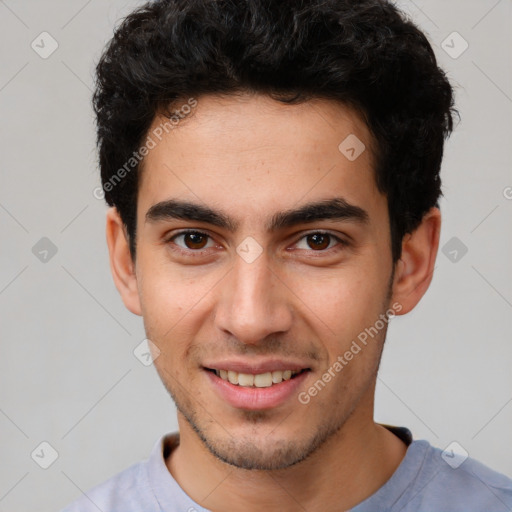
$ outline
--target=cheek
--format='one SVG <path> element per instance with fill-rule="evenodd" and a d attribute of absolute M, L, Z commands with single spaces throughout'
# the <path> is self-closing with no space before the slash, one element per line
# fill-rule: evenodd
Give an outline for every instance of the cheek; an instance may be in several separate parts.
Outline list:
<path fill-rule="evenodd" d="M 323 272 L 309 273 L 305 278 L 304 274 L 294 277 L 295 281 L 290 286 L 302 300 L 310 318 L 313 311 L 313 318 L 316 318 L 315 324 L 325 326 L 320 329 L 331 337 L 335 336 L 340 340 L 345 340 L 351 336 L 357 335 L 359 331 L 374 323 L 381 313 L 387 291 L 386 278 L 378 268 L 360 267 L 330 269 Z"/>
<path fill-rule="evenodd" d="M 211 311 L 212 303 L 216 289 L 215 285 L 223 275 L 217 272 L 203 273 L 199 276 L 197 269 L 183 270 L 164 262 L 140 260 L 140 280 L 141 302 L 146 334 L 158 347 L 164 357 L 160 357 L 160 364 L 179 366 L 187 359 L 192 367 L 195 363 L 189 353 L 197 342 L 200 330 L 204 326 Z"/>
<path fill-rule="evenodd" d="M 181 322 L 188 312 L 192 310 L 200 298 L 198 294 L 200 287 L 203 291 L 208 289 L 203 281 L 200 285 L 201 280 L 184 275 L 168 263 L 157 258 L 141 257 L 138 270 L 140 274 L 139 286 L 144 317 L 150 321 L 150 326 L 164 332 L 172 328 L 177 322 Z"/>
<path fill-rule="evenodd" d="M 145 329 L 147 337 L 157 345 L 161 352 L 160 362 L 174 356 L 185 348 L 181 346 L 184 339 L 182 331 L 186 323 L 187 315 L 193 304 L 189 304 L 192 299 L 184 294 L 183 283 L 162 272 L 157 271 L 154 266 L 148 273 L 141 272 L 140 290 L 141 304 Z"/>

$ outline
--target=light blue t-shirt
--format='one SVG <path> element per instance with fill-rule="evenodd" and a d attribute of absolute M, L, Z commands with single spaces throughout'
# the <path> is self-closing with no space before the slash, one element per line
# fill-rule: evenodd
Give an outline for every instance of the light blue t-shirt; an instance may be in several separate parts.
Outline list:
<path fill-rule="evenodd" d="M 461 459 L 449 465 L 453 452 L 445 452 L 443 460 L 442 450 L 431 446 L 426 440 L 413 440 L 407 428 L 385 426 L 409 444 L 406 455 L 390 479 L 377 491 L 349 512 L 512 512 L 512 480 L 505 476 L 490 469 L 474 459 L 468 458 L 458 466 Z M 159 512 L 209 512 L 191 499 L 181 488 L 167 469 L 165 459 L 180 441 L 177 433 L 169 433 L 157 441 L 148 460 L 137 463 L 87 492 L 61 512 Z"/>

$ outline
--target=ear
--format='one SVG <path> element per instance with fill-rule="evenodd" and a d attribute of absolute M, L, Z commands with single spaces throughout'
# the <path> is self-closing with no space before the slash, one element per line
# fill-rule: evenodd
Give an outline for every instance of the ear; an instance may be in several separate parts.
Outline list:
<path fill-rule="evenodd" d="M 127 309 L 137 315 L 141 315 L 141 309 L 134 263 L 131 256 L 129 248 L 128 237 L 124 224 L 116 208 L 113 207 L 108 210 L 106 218 L 106 236 L 110 259 L 110 267 L 114 282 Z"/>
<path fill-rule="evenodd" d="M 421 223 L 414 232 L 406 235 L 402 242 L 402 252 L 400 260 L 396 264 L 393 285 L 392 302 L 397 302 L 403 307 L 398 314 L 406 314 L 414 308 L 428 289 L 432 279 L 439 242 L 441 223 L 441 215 L 438 208 L 431 208 L 424 216 Z"/>

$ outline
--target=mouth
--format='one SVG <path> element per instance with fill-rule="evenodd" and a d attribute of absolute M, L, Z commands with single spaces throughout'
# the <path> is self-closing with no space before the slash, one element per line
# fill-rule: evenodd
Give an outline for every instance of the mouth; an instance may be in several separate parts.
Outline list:
<path fill-rule="evenodd" d="M 219 362 L 203 368 L 215 394 L 225 403 L 236 409 L 249 410 L 265 410 L 274 409 L 281 406 L 292 406 L 297 403 L 296 396 L 300 390 L 305 386 L 305 382 L 311 372 L 311 368 L 300 368 L 283 362 L 275 364 L 270 362 L 257 366 L 250 366 L 242 363 L 238 364 L 233 362 L 223 364 Z"/>
<path fill-rule="evenodd" d="M 233 370 L 204 368 L 222 379 L 230 383 L 230 384 L 246 388 L 268 388 L 280 384 L 284 381 L 296 378 L 299 375 L 310 370 L 307 368 L 299 370 L 275 370 L 257 374 L 237 372 Z"/>

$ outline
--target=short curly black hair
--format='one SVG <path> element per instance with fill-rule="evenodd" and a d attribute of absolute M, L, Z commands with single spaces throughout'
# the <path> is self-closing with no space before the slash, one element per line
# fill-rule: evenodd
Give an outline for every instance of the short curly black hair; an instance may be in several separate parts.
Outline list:
<path fill-rule="evenodd" d="M 285 2 L 273 0 L 157 0 L 146 3 L 124 18 L 97 64 L 97 79 L 93 102 L 97 120 L 97 133 L 102 184 L 107 203 L 117 208 L 129 236 L 131 254 L 135 259 L 136 215 L 140 164 L 134 165 L 133 172 L 122 172 L 122 180 L 112 181 L 142 143 L 157 113 L 170 110 L 182 98 L 199 97 L 204 94 L 234 94 L 245 91 L 265 94 L 278 101 L 294 104 L 318 98 L 340 102 L 360 112 L 373 137 L 376 185 L 387 196 L 393 261 L 399 260 L 403 236 L 415 230 L 430 207 L 438 206 L 441 189 L 440 171 L 444 142 L 453 129 L 454 102 L 452 88 L 444 72 L 439 68 L 432 48 L 424 34 L 400 11 L 386 0 L 296 0 Z"/>

